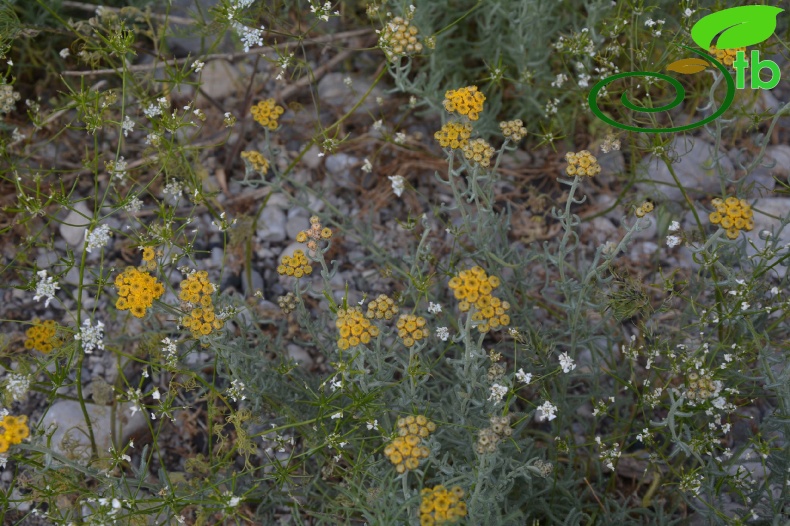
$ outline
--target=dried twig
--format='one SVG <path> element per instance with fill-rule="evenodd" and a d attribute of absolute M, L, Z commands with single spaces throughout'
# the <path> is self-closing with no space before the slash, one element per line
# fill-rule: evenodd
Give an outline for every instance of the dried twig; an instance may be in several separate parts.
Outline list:
<path fill-rule="evenodd" d="M 360 29 L 318 37 L 307 40 L 295 40 L 272 46 L 268 46 L 244 52 L 209 54 L 199 58 L 204 62 L 220 59 L 232 61 L 239 58 L 257 54 L 263 54 L 278 49 L 288 49 L 304 45 L 313 45 L 343 40 L 372 33 L 372 29 Z M 130 72 L 149 71 L 159 67 L 181 65 L 197 59 L 193 58 L 182 58 L 148 64 L 127 66 L 126 71 Z M 63 71 L 63 76 L 91 76 L 118 73 L 124 70 L 117 68 L 106 68 L 108 69 L 69 71 Z"/>
<path fill-rule="evenodd" d="M 64 0 L 62 3 L 63 6 L 92 12 L 96 12 L 98 8 L 111 12 L 121 12 L 123 8 L 119 8 L 90 4 L 68 0 Z M 177 24 L 189 25 L 195 22 L 189 18 L 155 13 L 151 13 L 150 16 L 155 19 L 169 22 Z"/>

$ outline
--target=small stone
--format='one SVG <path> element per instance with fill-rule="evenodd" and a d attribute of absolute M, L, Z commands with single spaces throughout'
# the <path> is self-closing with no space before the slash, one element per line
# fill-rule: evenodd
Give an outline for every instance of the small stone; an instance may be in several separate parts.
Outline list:
<path fill-rule="evenodd" d="M 309 169 L 315 169 L 319 167 L 322 159 L 319 155 L 321 151 L 319 147 L 315 145 L 313 145 L 306 151 L 302 158 L 302 160 Z"/>
<path fill-rule="evenodd" d="M 85 232 L 90 224 L 93 214 L 83 200 L 73 205 L 73 209 L 68 213 L 59 227 L 60 234 L 67 243 L 72 246 L 80 245 L 85 239 Z"/>
<path fill-rule="evenodd" d="M 237 92 L 239 88 L 241 75 L 237 68 L 227 60 L 220 59 L 207 62 L 203 68 L 201 78 L 201 91 L 216 100 L 227 98 Z M 205 98 L 199 95 L 197 103 L 198 107 L 205 103 Z"/>
<path fill-rule="evenodd" d="M 361 75 L 338 73 L 329 73 L 322 78 L 318 85 L 318 96 L 322 103 L 332 106 L 345 113 L 351 110 L 371 87 L 371 78 Z M 354 112 L 361 113 L 369 113 L 376 109 L 376 99 L 385 95 L 383 90 L 379 86 L 375 86 L 365 100 Z M 351 88 L 343 82 L 346 77 L 350 77 L 352 81 Z"/>
<path fill-rule="evenodd" d="M 257 222 L 258 228 L 256 234 L 259 239 L 264 241 L 279 242 L 285 240 L 286 236 L 286 214 L 280 207 L 270 206 L 268 204 L 261 214 Z"/>
<path fill-rule="evenodd" d="M 685 191 L 692 199 L 705 197 L 720 192 L 720 170 L 726 178 L 733 178 L 733 163 L 728 157 L 715 151 L 713 145 L 692 137 L 676 137 L 668 148 L 671 153 L 670 158 L 677 156 L 677 162 L 672 164 L 672 168 Z M 669 170 L 662 160 L 652 154 L 640 162 L 640 172 L 653 182 L 641 183 L 636 186 L 647 195 L 656 195 L 661 199 L 665 198 L 670 201 L 682 201 L 683 196 Z M 717 170 L 716 164 L 717 159 L 719 165 Z"/>
<path fill-rule="evenodd" d="M 85 462 L 90 459 L 91 453 L 90 441 L 84 416 L 79 401 L 59 401 L 52 405 L 41 422 L 41 429 L 48 430 L 50 425 L 58 426 L 50 441 L 55 452 L 69 457 L 73 454 L 75 459 Z M 103 406 L 87 403 L 86 408 L 91 422 L 97 449 L 100 456 L 105 456 L 112 443 L 112 427 L 115 426 L 115 436 L 121 440 L 114 446 L 119 449 L 128 443 L 129 439 L 148 430 L 146 420 L 141 411 L 131 412 L 132 404 L 128 403 L 119 404 L 113 416 L 111 406 Z"/>
<path fill-rule="evenodd" d="M 248 273 L 246 269 L 242 269 L 241 273 L 242 289 L 245 296 L 250 296 L 254 294 L 256 290 L 263 290 L 264 286 L 264 282 L 263 278 L 260 273 L 254 270 L 250 270 L 252 281 L 252 288 L 250 288 L 248 280 Z"/>
<path fill-rule="evenodd" d="M 297 364 L 305 368 L 310 368 L 313 364 L 313 359 L 307 351 L 301 347 L 295 344 L 289 344 L 287 347 L 287 351 L 290 358 L 294 360 Z"/>

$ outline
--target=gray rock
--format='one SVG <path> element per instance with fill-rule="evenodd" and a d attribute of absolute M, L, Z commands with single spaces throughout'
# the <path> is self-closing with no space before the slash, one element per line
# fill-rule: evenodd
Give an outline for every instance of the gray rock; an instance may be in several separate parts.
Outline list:
<path fill-rule="evenodd" d="M 48 269 L 53 265 L 59 260 L 59 256 L 57 252 L 45 249 L 39 249 L 39 254 L 36 260 L 36 264 L 39 269 Z"/>
<path fill-rule="evenodd" d="M 706 196 L 718 192 L 720 188 L 720 181 L 719 172 L 730 179 L 734 173 L 732 161 L 724 155 L 713 151 L 713 146 L 699 139 L 691 137 L 676 137 L 670 146 L 670 151 L 674 151 L 678 161 L 672 167 L 679 181 L 692 199 Z M 641 183 L 637 186 L 642 192 L 672 201 L 679 201 L 683 199 L 682 194 L 665 164 L 657 157 L 651 155 L 640 161 L 640 171 L 654 182 L 648 183 Z M 716 166 L 717 158 L 719 163 L 718 170 Z"/>
<path fill-rule="evenodd" d="M 790 242 L 790 228 L 786 228 L 779 233 L 780 221 L 774 217 L 786 218 L 790 212 L 790 198 L 766 198 L 755 201 L 752 206 L 754 213 L 753 217 L 754 227 L 752 231 L 745 233 L 746 237 L 758 248 L 754 248 L 751 243 L 746 245 L 746 255 L 751 258 L 766 246 L 766 241 L 760 239 L 760 231 L 773 232 L 773 236 L 778 238 L 778 248 Z M 772 267 L 780 277 L 784 277 L 787 272 L 787 267 L 780 264 Z M 775 254 L 765 254 L 765 261 L 770 266 L 780 257 Z"/>
<path fill-rule="evenodd" d="M 325 162 L 325 166 L 335 184 L 343 188 L 351 189 L 355 186 L 357 177 L 355 177 L 354 172 L 359 170 L 355 168 L 360 162 L 358 158 L 343 153 L 339 153 L 328 156 Z"/>
<path fill-rule="evenodd" d="M 51 443 L 55 452 L 86 462 L 90 458 L 91 452 L 90 441 L 84 416 L 78 401 L 58 401 L 51 407 L 42 420 L 41 425 L 46 431 L 51 426 L 56 426 Z M 105 456 L 112 443 L 112 426 L 115 426 L 115 436 L 119 438 L 119 443 L 114 445 L 117 449 L 128 443 L 129 439 L 147 431 L 146 419 L 140 410 L 132 415 L 132 404 L 125 403 L 118 405 L 114 417 L 110 406 L 101 406 L 94 404 L 86 404 L 99 454 Z"/>
<path fill-rule="evenodd" d="M 293 216 L 290 211 L 288 221 L 285 227 L 286 232 L 289 239 L 295 239 L 299 232 L 307 229 L 310 227 L 308 211 L 302 209 L 293 210 Z"/>
<path fill-rule="evenodd" d="M 80 245 L 85 240 L 85 232 L 90 223 L 93 213 L 87 206 L 83 200 L 74 205 L 72 210 L 68 213 L 59 227 L 60 234 L 67 243 L 72 246 Z"/>
<path fill-rule="evenodd" d="M 287 347 L 287 351 L 290 358 L 294 360 L 297 364 L 305 368 L 308 368 L 312 366 L 313 360 L 309 353 L 306 350 L 299 346 L 294 344 L 289 344 Z"/>
<path fill-rule="evenodd" d="M 220 247 L 213 247 L 211 250 L 210 260 L 211 262 L 211 266 L 215 268 L 221 268 L 223 264 L 224 256 L 224 250 Z"/>
<path fill-rule="evenodd" d="M 207 62 L 203 68 L 201 76 L 201 90 L 209 96 L 216 100 L 221 100 L 237 92 L 240 88 L 241 84 L 240 79 L 241 75 L 237 68 L 227 60 L 220 59 Z M 198 107 L 201 103 L 201 97 L 198 97 Z"/>
<path fill-rule="evenodd" d="M 242 290 L 245 296 L 250 296 L 254 294 L 256 290 L 263 290 L 264 286 L 264 280 L 260 273 L 254 270 L 250 270 L 250 273 L 252 281 L 252 285 L 251 289 L 248 280 L 248 273 L 246 269 L 242 269 L 241 274 Z"/>
<path fill-rule="evenodd" d="M 322 159 L 318 154 L 322 152 L 319 147 L 315 145 L 310 147 L 302 158 L 302 160 L 308 168 L 313 169 L 318 168 L 320 164 Z"/>
<path fill-rule="evenodd" d="M 257 222 L 258 229 L 256 234 L 259 239 L 265 241 L 277 242 L 284 241 L 286 237 L 286 214 L 281 208 L 267 204 Z"/>
<path fill-rule="evenodd" d="M 371 78 L 361 75 L 337 73 L 329 73 L 322 78 L 318 85 L 318 95 L 322 103 L 332 106 L 346 113 L 352 109 L 371 86 Z M 376 97 L 384 97 L 384 91 L 377 85 L 355 112 L 368 113 L 376 108 Z M 353 81 L 350 87 L 344 83 L 344 79 L 348 77 Z"/>

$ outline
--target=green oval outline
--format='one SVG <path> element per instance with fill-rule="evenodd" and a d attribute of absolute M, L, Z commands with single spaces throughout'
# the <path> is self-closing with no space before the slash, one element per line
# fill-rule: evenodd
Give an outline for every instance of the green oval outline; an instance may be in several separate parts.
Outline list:
<path fill-rule="evenodd" d="M 606 85 L 621 78 L 640 76 L 646 77 L 648 76 L 660 78 L 669 82 L 674 86 L 678 94 L 673 101 L 658 108 L 641 108 L 634 105 L 628 100 L 626 92 L 622 94 L 621 99 L 623 105 L 634 111 L 649 113 L 670 110 L 679 104 L 685 96 L 685 91 L 677 80 L 662 73 L 648 72 L 628 72 L 616 74 L 601 80 L 593 87 L 588 96 L 588 103 L 592 112 L 600 119 L 611 125 L 624 130 L 645 133 L 665 133 L 685 131 L 703 126 L 715 120 L 725 113 L 734 100 L 735 92 L 735 82 L 726 67 L 711 56 L 704 52 L 683 45 L 682 47 L 712 62 L 722 73 L 727 84 L 727 90 L 725 98 L 717 111 L 708 117 L 698 122 L 670 128 L 644 128 L 618 123 L 604 114 L 597 106 L 597 95 Z"/>

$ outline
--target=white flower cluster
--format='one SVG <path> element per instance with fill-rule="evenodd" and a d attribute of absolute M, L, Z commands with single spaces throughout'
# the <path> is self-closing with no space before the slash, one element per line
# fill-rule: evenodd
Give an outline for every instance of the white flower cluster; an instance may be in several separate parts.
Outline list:
<path fill-rule="evenodd" d="M 559 355 L 559 360 L 563 373 L 568 373 L 572 370 L 576 368 L 574 361 L 571 357 L 569 357 L 567 353 L 563 353 Z"/>
<path fill-rule="evenodd" d="M 245 389 L 245 384 L 236 379 L 234 379 L 231 383 L 226 392 L 227 396 L 231 398 L 235 402 L 246 399 L 246 397 L 243 393 Z"/>
<path fill-rule="evenodd" d="M 525 384 L 529 384 L 530 383 L 532 378 L 532 374 L 530 373 L 525 373 L 521 367 L 516 374 L 516 376 L 517 380 Z"/>
<path fill-rule="evenodd" d="M 162 115 L 163 109 L 169 105 L 168 101 L 166 97 L 162 97 L 157 99 L 156 103 L 153 103 L 143 110 L 143 113 L 150 119 Z"/>
<path fill-rule="evenodd" d="M 495 404 L 501 402 L 504 397 L 509 391 L 508 387 L 495 383 L 490 388 L 491 393 L 488 399 L 489 401 L 493 401 Z"/>
<path fill-rule="evenodd" d="M 440 304 L 436 304 L 432 302 L 429 302 L 429 307 L 428 305 L 427 311 L 432 314 L 437 314 L 442 312 L 442 309 Z"/>
<path fill-rule="evenodd" d="M 331 2 L 327 1 L 323 4 L 323 6 L 319 3 L 313 3 L 313 0 L 311 0 L 311 12 L 315 14 L 320 20 L 327 22 L 331 15 L 340 16 L 339 11 L 331 12 L 332 6 Z"/>
<path fill-rule="evenodd" d="M 537 407 L 540 412 L 540 420 L 546 420 L 550 421 L 556 418 L 555 414 L 558 408 L 550 402 L 546 401 L 540 406 Z"/>
<path fill-rule="evenodd" d="M 80 333 L 74 336 L 75 340 L 82 341 L 83 349 L 86 354 L 92 353 L 94 349 L 104 350 L 103 333 L 104 324 L 100 321 L 97 321 L 95 327 L 91 326 L 90 320 L 86 319 L 83 322 L 83 326 L 80 330 Z"/>
<path fill-rule="evenodd" d="M 391 182 L 393 191 L 397 197 L 401 196 L 405 188 L 405 179 L 400 175 L 393 176 L 388 177 Z"/>
<path fill-rule="evenodd" d="M 436 336 L 443 341 L 447 341 L 449 337 L 449 329 L 446 327 L 438 327 L 435 332 L 436 332 Z"/>
<path fill-rule="evenodd" d="M 46 298 L 45 308 L 47 308 L 54 297 L 59 287 L 58 283 L 54 281 L 53 277 L 47 275 L 47 270 L 42 270 L 36 273 L 40 278 L 40 279 L 36 286 L 36 294 L 33 299 L 39 302 L 42 298 Z"/>
<path fill-rule="evenodd" d="M 107 245 L 110 239 L 112 234 L 108 225 L 101 225 L 89 233 L 87 228 L 85 232 L 85 239 L 87 244 L 85 250 L 89 253 L 94 249 L 100 249 Z"/>
<path fill-rule="evenodd" d="M 28 394 L 30 383 L 30 377 L 25 375 L 12 373 L 8 375 L 5 389 L 11 396 L 13 401 L 21 401 Z"/>
<path fill-rule="evenodd" d="M 256 46 L 263 46 L 263 39 L 262 37 L 264 29 L 263 25 L 259 30 L 234 21 L 232 24 L 233 29 L 237 32 L 244 46 L 244 51 L 249 52 L 250 48 Z"/>
<path fill-rule="evenodd" d="M 108 168 L 113 176 L 114 175 L 117 179 L 122 179 L 126 176 L 127 172 L 126 172 L 128 164 L 124 157 L 122 156 L 116 161 L 112 161 L 108 164 Z"/>
<path fill-rule="evenodd" d="M 127 137 L 129 132 L 133 131 L 133 130 L 135 126 L 135 122 L 131 120 L 129 116 L 125 116 L 125 117 L 122 123 L 122 128 L 124 137 Z"/>
<path fill-rule="evenodd" d="M 177 203 L 181 195 L 183 188 L 180 182 L 175 180 L 171 180 L 167 184 L 163 190 L 163 194 L 172 196 L 173 202 Z"/>

